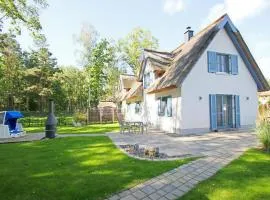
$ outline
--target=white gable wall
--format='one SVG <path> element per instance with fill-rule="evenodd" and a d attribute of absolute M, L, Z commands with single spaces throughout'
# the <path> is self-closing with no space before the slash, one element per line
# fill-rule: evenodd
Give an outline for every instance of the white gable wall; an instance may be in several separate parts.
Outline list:
<path fill-rule="evenodd" d="M 258 104 L 257 99 L 257 88 L 256 84 L 240 56 L 229 37 L 224 29 L 221 29 L 217 34 L 195 65 L 184 81 L 181 88 L 182 102 L 181 125 L 182 133 L 197 132 L 202 132 L 209 131 L 210 125 L 209 98 L 209 94 L 225 94 L 240 95 L 240 113 L 241 127 L 248 127 L 254 125 L 256 118 Z M 236 75 L 208 73 L 207 55 L 207 51 L 212 51 L 231 54 L 238 55 L 238 75 Z M 202 97 L 201 101 L 198 97 Z"/>

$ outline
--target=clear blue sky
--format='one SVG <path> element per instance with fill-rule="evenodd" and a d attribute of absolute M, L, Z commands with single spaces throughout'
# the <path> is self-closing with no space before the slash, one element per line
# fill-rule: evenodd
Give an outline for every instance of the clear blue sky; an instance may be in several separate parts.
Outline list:
<path fill-rule="evenodd" d="M 79 33 L 83 23 L 88 23 L 94 26 L 101 36 L 117 40 L 127 34 L 135 27 L 139 26 L 150 30 L 155 37 L 158 38 L 161 50 L 171 50 L 177 47 L 183 40 L 183 34 L 187 26 L 191 26 L 196 33 L 203 27 L 226 12 L 228 13 L 234 23 L 241 33 L 266 77 L 270 79 L 270 28 L 269 24 L 270 16 L 270 0 L 209 0 L 205 1 L 193 0 L 96 0 L 47 0 L 50 6 L 41 12 L 41 22 L 43 26 L 43 31 L 47 37 L 50 49 L 54 55 L 58 60 L 58 65 L 77 65 L 76 58 L 74 53 L 76 48 L 74 42 L 73 35 Z M 25 30 L 20 38 L 20 42 L 25 49 L 31 47 L 31 40 Z"/>

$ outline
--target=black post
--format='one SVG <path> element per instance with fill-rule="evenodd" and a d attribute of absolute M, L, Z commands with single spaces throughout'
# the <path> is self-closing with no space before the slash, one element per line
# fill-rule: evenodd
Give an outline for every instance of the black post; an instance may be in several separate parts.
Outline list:
<path fill-rule="evenodd" d="M 45 125 L 45 134 L 46 138 L 54 138 L 56 133 L 57 120 L 54 114 L 54 103 L 52 99 L 50 99 L 49 102 L 49 111 L 47 119 Z"/>

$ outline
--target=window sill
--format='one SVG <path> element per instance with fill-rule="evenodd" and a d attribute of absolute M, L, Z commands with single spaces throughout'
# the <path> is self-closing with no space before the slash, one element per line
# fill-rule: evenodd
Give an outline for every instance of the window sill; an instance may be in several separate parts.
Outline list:
<path fill-rule="evenodd" d="M 217 72 L 214 74 L 219 75 L 225 75 L 229 76 L 233 74 L 231 74 L 226 72 Z"/>

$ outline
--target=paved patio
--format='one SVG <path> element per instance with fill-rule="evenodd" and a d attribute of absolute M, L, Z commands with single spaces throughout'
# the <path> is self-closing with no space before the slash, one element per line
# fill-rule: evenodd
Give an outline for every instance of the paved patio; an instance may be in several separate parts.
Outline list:
<path fill-rule="evenodd" d="M 189 154 L 195 156 L 204 156 L 204 157 L 181 166 L 154 178 L 147 181 L 128 190 L 123 191 L 110 197 L 109 200 L 170 200 L 177 199 L 182 196 L 197 185 L 200 182 L 212 176 L 220 169 L 238 157 L 246 150 L 251 147 L 258 145 L 255 134 L 250 132 L 228 132 L 224 133 L 213 133 L 200 136 L 180 137 L 172 137 L 165 135 L 156 134 L 148 135 L 130 135 L 108 134 L 111 139 L 118 145 L 127 144 L 133 144 L 137 143 L 143 145 L 156 146 L 160 148 L 160 152 L 166 153 L 172 155 L 185 155 Z"/>
<path fill-rule="evenodd" d="M 256 146 L 257 142 L 255 133 L 251 132 L 219 132 L 215 133 L 210 133 L 202 135 L 197 135 L 182 137 L 173 137 L 162 133 L 156 134 L 153 133 L 149 134 L 140 135 L 128 134 L 119 134 L 115 133 L 107 134 L 117 146 L 121 145 L 132 144 L 138 144 L 144 146 L 148 146 L 159 147 L 159 151 L 162 153 L 166 153 L 170 156 L 186 156 L 190 155 L 195 156 L 211 156 L 216 154 L 219 152 L 229 152 L 236 151 L 240 148 L 250 146 Z"/>

